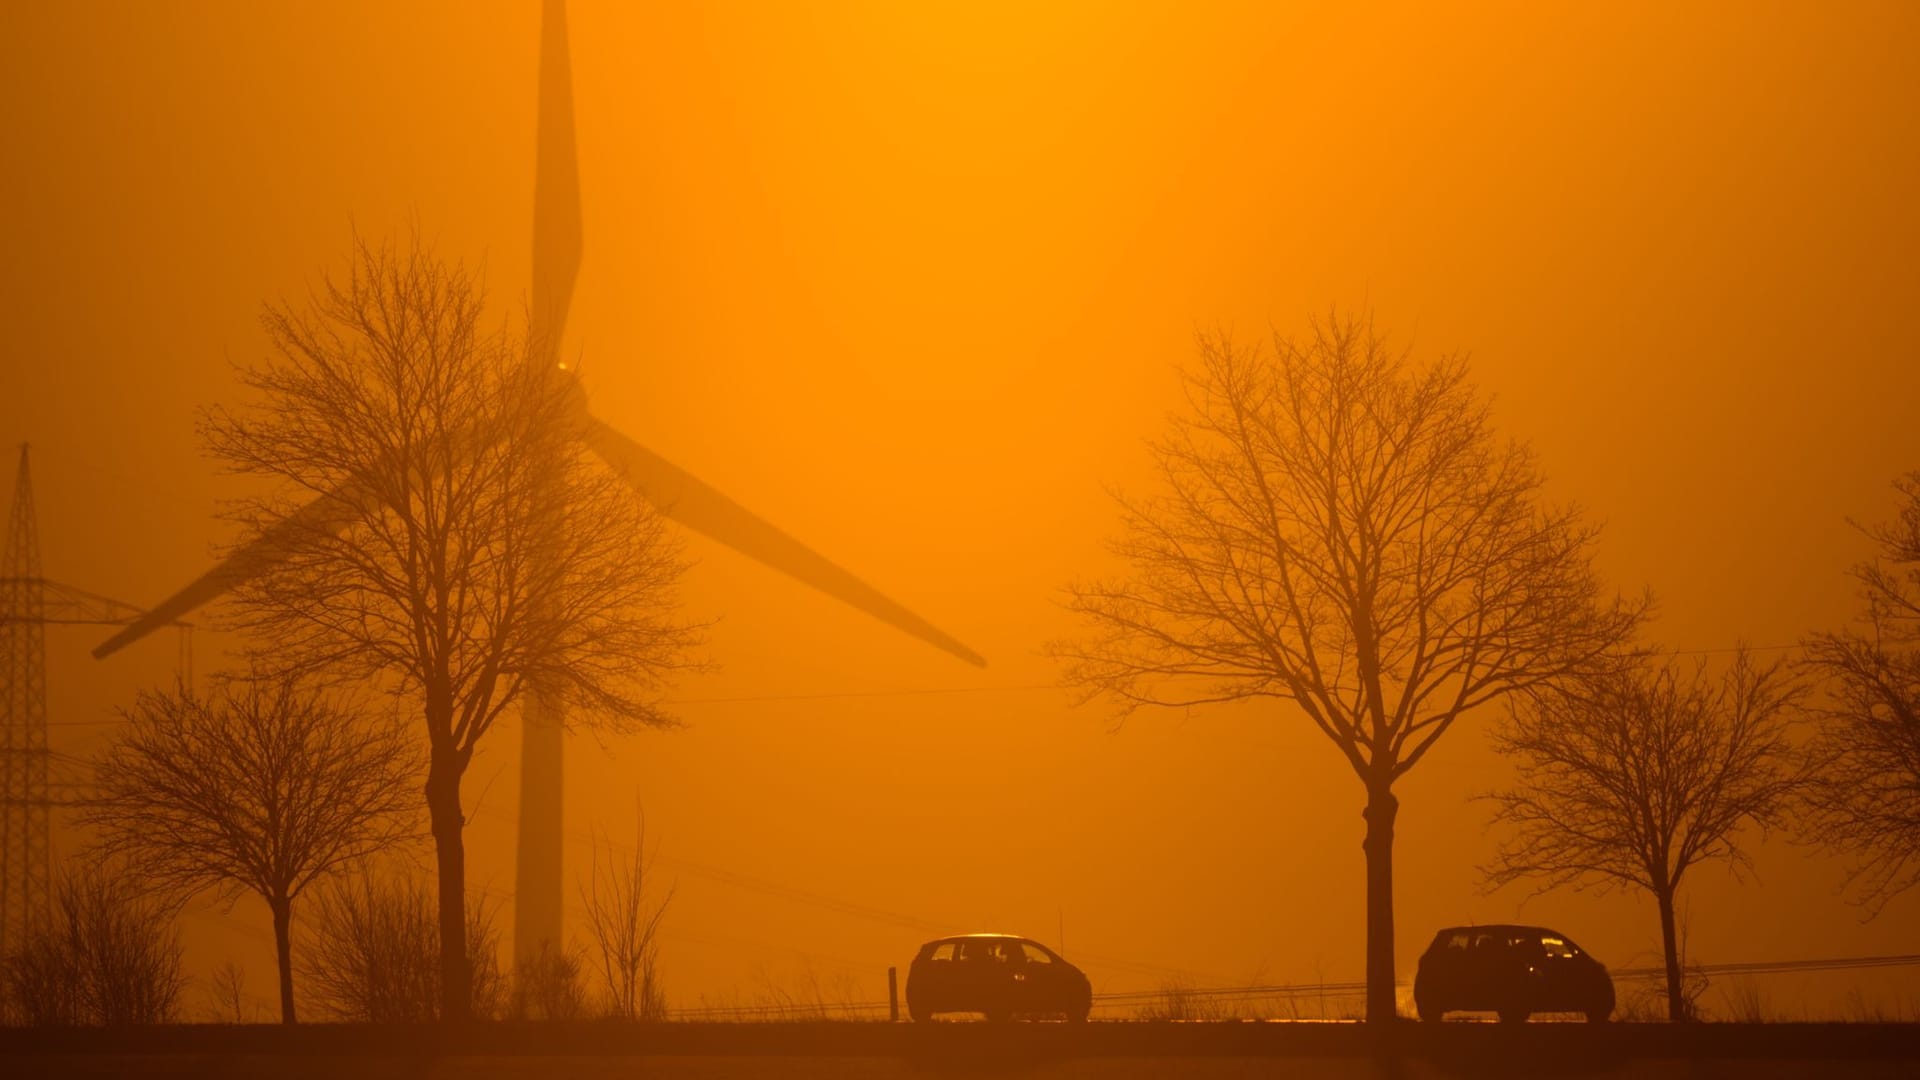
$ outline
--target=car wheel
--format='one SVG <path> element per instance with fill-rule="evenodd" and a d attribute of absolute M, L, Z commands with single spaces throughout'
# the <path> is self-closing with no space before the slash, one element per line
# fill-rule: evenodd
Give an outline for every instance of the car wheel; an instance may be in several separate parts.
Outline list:
<path fill-rule="evenodd" d="M 1532 1012 L 1527 1006 L 1521 1005 L 1504 1008 L 1498 1011 L 1499 1020 L 1503 1023 L 1512 1024 L 1526 1023 Z"/>
<path fill-rule="evenodd" d="M 1066 1012 L 1066 1017 L 1069 1023 L 1085 1023 L 1089 1020 L 1091 1006 L 1089 1004 L 1070 1008 Z"/>
<path fill-rule="evenodd" d="M 1443 1020 L 1445 1010 L 1429 999 L 1415 997 L 1416 1014 L 1422 1022 L 1436 1023 Z"/>
<path fill-rule="evenodd" d="M 909 1016 L 914 1023 L 928 1023 L 932 1021 L 932 1012 L 929 1010 L 910 1002 L 908 1008 Z"/>
<path fill-rule="evenodd" d="M 1585 1012 L 1585 1016 L 1588 1023 L 1593 1024 L 1607 1023 L 1610 1019 L 1613 1007 L 1609 1005 L 1601 1008 L 1590 1009 Z"/>
<path fill-rule="evenodd" d="M 985 1020 L 993 1024 L 1003 1024 L 1009 1021 L 1011 1017 L 1011 1011 L 1004 1007 L 982 1009 Z"/>

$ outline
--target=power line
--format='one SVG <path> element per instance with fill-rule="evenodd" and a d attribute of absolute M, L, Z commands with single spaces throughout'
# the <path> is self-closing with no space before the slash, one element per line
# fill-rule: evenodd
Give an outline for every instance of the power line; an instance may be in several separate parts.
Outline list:
<path fill-rule="evenodd" d="M 1713 964 L 1690 964 L 1685 966 L 1684 973 L 1701 975 L 1776 974 L 1920 965 L 1920 954 L 1889 954 L 1882 955 L 1778 961 L 1736 962 Z M 1629 979 L 1663 978 L 1667 975 L 1665 967 L 1640 967 L 1611 971 L 1613 977 Z"/>

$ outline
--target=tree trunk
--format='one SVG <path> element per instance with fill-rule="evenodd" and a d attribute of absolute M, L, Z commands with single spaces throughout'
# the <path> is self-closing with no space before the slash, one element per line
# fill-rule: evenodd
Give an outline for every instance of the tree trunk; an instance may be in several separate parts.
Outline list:
<path fill-rule="evenodd" d="M 1674 889 L 1669 886 L 1656 890 L 1656 894 L 1661 922 L 1670 1022 L 1680 1022 L 1691 1019 L 1685 1004 L 1681 969 L 1678 951 L 1674 904 Z"/>
<path fill-rule="evenodd" d="M 290 919 L 291 899 L 284 897 L 276 897 L 269 900 L 273 918 L 282 1020 L 285 1025 L 297 1023 L 294 1000 L 290 953 Z"/>
<path fill-rule="evenodd" d="M 460 771 L 453 752 L 435 748 L 432 754 L 426 791 L 437 861 L 440 952 L 440 1018 L 447 1022 L 461 1022 L 471 1018 L 471 973 L 468 963 L 465 935 L 463 818 L 460 800 Z"/>
<path fill-rule="evenodd" d="M 1397 1006 L 1394 937 L 1392 855 L 1393 830 L 1398 804 L 1389 779 L 1368 781 L 1368 804 L 1363 815 L 1367 825 L 1364 843 L 1367 869 L 1367 956 L 1366 960 L 1367 1000 L 1366 1018 L 1369 1023 L 1385 1025 L 1397 1018 Z"/>

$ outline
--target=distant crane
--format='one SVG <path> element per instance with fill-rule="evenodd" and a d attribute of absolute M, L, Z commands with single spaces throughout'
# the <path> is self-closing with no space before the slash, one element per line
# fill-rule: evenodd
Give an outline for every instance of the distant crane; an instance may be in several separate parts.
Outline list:
<path fill-rule="evenodd" d="M 47 722 L 45 632 L 46 625 L 127 625 L 144 613 L 137 607 L 42 577 L 36 515 L 29 468 L 29 447 L 22 443 L 0 575 L 0 759 L 0 958 L 51 926 L 51 807 L 62 800 L 52 797 Z M 184 678 L 191 680 L 191 625 L 167 619 L 181 630 L 180 663 Z"/>
<path fill-rule="evenodd" d="M 969 663 L 985 666 L 978 653 L 709 485 L 588 412 L 582 442 L 664 515 Z M 532 247 L 533 340 L 544 344 L 532 362 L 560 371 L 560 343 L 582 257 L 583 235 L 564 0 L 545 0 L 542 19 Z M 515 957 L 520 963 L 563 941 L 562 812 L 563 712 L 559 696 L 546 686 L 532 684 L 523 713 L 521 764 L 522 787 L 518 830 L 515 899 Z M 275 529 L 267 530 L 94 650 L 100 658 L 276 565 L 284 556 Z M 342 491 L 320 496 L 295 512 L 295 527 L 344 529 Z"/>

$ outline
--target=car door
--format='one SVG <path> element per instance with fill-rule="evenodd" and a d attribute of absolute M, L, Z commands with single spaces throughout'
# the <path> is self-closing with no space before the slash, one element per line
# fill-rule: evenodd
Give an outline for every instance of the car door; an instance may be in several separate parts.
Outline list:
<path fill-rule="evenodd" d="M 1505 933 L 1487 930 L 1481 930 L 1474 933 L 1464 969 L 1462 982 L 1466 989 L 1462 1005 L 1475 1011 L 1498 1008 L 1503 998 L 1507 942 Z"/>
<path fill-rule="evenodd" d="M 962 943 L 958 968 L 960 985 L 964 987 L 965 1005 L 956 1003 L 956 1008 L 993 1013 L 1006 1013 L 1018 1007 L 1020 986 L 1016 984 L 1013 960 L 1017 945 L 1005 939 L 993 938 L 975 938 Z"/>
<path fill-rule="evenodd" d="M 1596 996 L 1591 991 L 1590 967 L 1582 961 L 1578 948 L 1562 936 L 1548 932 L 1530 936 L 1527 947 L 1538 970 L 1536 981 L 1540 999 L 1537 1007 L 1546 1010 L 1581 1009 Z"/>
<path fill-rule="evenodd" d="M 1448 930 L 1440 933 L 1422 960 L 1420 975 L 1434 1003 L 1459 1001 L 1463 1003 L 1471 992 L 1471 966 L 1469 958 L 1472 936 L 1467 930 Z"/>
<path fill-rule="evenodd" d="M 1025 958 L 1018 942 L 1006 939 L 995 939 L 988 943 L 986 953 L 988 963 L 983 967 L 992 1005 L 1002 1013 L 1024 1010 L 1027 1000 L 1027 978 Z"/>
<path fill-rule="evenodd" d="M 928 1011 L 943 1011 L 952 1007 L 952 1003 L 964 999 L 963 980 L 959 959 L 959 943 L 948 941 L 928 945 L 926 956 L 915 966 L 910 987 Z"/>
<path fill-rule="evenodd" d="M 1016 943 L 1024 962 L 1015 972 L 1015 982 L 1021 985 L 1022 1008 L 1032 1011 L 1058 1011 L 1065 1008 L 1066 992 L 1064 967 L 1050 954 L 1033 943 Z"/>
<path fill-rule="evenodd" d="M 993 960 L 988 956 L 989 941 L 982 939 L 960 941 L 953 971 L 950 1007 L 962 1010 L 980 1010 L 986 1008 L 993 994 Z"/>

